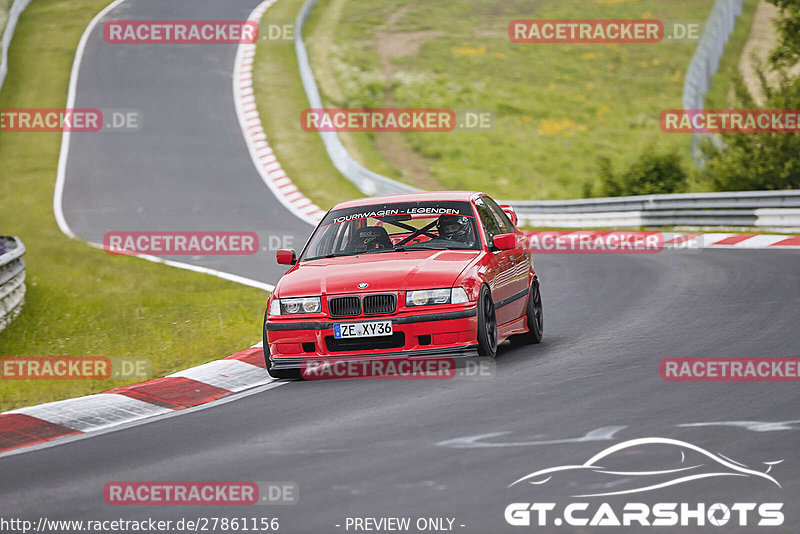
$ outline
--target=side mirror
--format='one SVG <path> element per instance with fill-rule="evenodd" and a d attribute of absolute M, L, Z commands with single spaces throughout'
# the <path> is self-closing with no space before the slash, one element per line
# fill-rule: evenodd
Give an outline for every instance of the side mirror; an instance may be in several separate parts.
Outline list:
<path fill-rule="evenodd" d="M 502 210 L 509 218 L 516 228 L 518 224 L 518 219 L 516 214 L 512 206 L 508 205 L 498 205 Z"/>
<path fill-rule="evenodd" d="M 516 248 L 517 237 L 516 234 L 508 233 L 510 234 L 500 234 L 493 237 L 493 243 L 496 248 L 500 250 L 511 250 Z"/>
<path fill-rule="evenodd" d="M 296 262 L 296 255 L 294 249 L 281 249 L 276 251 L 276 255 L 277 263 L 283 265 L 294 265 Z"/>

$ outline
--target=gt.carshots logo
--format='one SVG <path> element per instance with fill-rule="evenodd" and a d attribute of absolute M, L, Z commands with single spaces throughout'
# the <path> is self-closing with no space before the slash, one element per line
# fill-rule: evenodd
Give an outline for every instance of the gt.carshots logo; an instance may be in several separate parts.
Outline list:
<path fill-rule="evenodd" d="M 782 511 L 783 503 L 735 503 L 728 505 L 721 503 L 661 503 L 651 504 L 630 502 L 625 504 L 622 510 L 616 510 L 608 503 L 593 504 L 585 502 L 571 503 L 563 507 L 560 516 L 556 510 L 556 503 L 524 503 L 511 503 L 505 508 L 505 521 L 512 526 L 545 526 L 549 525 L 592 526 L 714 526 L 736 525 L 779 526 L 783 524 L 784 518 Z"/>
<path fill-rule="evenodd" d="M 505 522 L 513 526 L 661 526 L 779 526 L 784 524 L 783 503 L 779 502 L 645 502 L 635 501 L 613 505 L 608 502 L 589 500 L 593 498 L 645 493 L 698 480 L 720 477 L 747 477 L 755 482 L 782 486 L 768 473 L 783 460 L 761 462 L 765 467 L 763 471 L 750 468 L 744 464 L 687 442 L 673 439 L 652 437 L 630 440 L 608 447 L 582 464 L 551 467 L 528 474 L 509 484 L 509 488 L 525 484 L 538 488 L 555 486 L 561 483 L 568 487 L 584 484 L 589 487 L 604 489 L 570 496 L 582 500 L 565 503 L 524 501 L 507 504 L 504 513 Z M 629 465 L 634 457 L 640 460 L 652 448 L 658 449 L 655 458 L 663 460 L 665 454 L 679 460 L 672 466 L 656 466 L 638 469 Z"/>

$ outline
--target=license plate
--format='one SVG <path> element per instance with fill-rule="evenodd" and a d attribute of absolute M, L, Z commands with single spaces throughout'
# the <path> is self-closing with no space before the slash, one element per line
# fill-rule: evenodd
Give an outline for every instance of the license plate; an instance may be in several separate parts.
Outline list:
<path fill-rule="evenodd" d="M 334 335 L 335 339 L 348 338 L 375 337 L 384 336 L 390 336 L 393 334 L 392 321 L 381 321 L 379 322 L 353 323 L 334 323 Z"/>

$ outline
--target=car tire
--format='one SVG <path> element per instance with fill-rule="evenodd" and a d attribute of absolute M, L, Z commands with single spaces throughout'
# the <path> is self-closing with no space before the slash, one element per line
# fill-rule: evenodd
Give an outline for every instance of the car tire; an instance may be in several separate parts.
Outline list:
<path fill-rule="evenodd" d="M 543 309 L 540 289 L 538 279 L 534 278 L 530 288 L 528 302 L 526 310 L 526 319 L 529 332 L 511 337 L 512 341 L 515 345 L 530 344 L 537 344 L 541 342 L 543 335 Z"/>
<path fill-rule="evenodd" d="M 272 378 L 279 379 L 301 379 L 301 374 L 300 370 L 292 369 L 277 370 L 272 368 L 270 360 L 269 346 L 268 342 L 266 325 L 267 315 L 268 311 L 265 314 L 262 337 L 263 341 L 263 353 L 267 372 Z"/>
<path fill-rule="evenodd" d="M 484 285 L 481 289 L 478 301 L 478 329 L 477 333 L 478 349 L 479 355 L 493 358 L 496 356 L 498 335 L 496 314 L 494 304 L 491 297 L 491 293 L 488 287 Z"/>

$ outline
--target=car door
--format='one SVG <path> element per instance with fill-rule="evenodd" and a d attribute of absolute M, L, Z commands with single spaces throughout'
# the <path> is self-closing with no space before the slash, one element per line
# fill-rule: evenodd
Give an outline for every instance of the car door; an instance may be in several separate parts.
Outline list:
<path fill-rule="evenodd" d="M 514 225 L 494 200 L 488 197 L 484 197 L 484 201 L 494 216 L 501 233 L 515 233 L 517 237 L 515 248 L 509 251 L 509 262 L 507 266 L 509 272 L 503 275 L 509 277 L 510 293 L 507 301 L 503 303 L 504 312 L 508 312 L 510 321 L 524 315 L 527 302 L 527 297 L 529 289 L 530 258 L 526 253 L 525 248 L 524 237 L 521 233 L 517 233 Z"/>
<path fill-rule="evenodd" d="M 474 201 L 487 242 L 490 254 L 489 262 L 486 272 L 486 276 L 495 306 L 498 324 L 503 324 L 517 318 L 509 308 L 503 304 L 512 297 L 513 292 L 512 273 L 512 260 L 513 250 L 509 251 L 499 250 L 493 245 L 493 237 L 503 233 L 491 210 L 485 201 L 486 197 L 480 197 Z"/>

